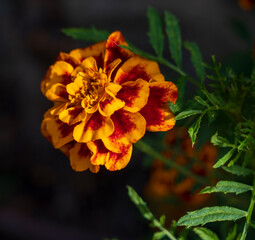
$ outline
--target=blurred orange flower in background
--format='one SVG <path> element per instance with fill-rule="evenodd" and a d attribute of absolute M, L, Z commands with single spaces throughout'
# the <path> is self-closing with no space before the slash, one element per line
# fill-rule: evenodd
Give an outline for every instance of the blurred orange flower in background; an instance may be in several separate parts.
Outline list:
<path fill-rule="evenodd" d="M 168 106 L 168 101 L 175 103 L 178 95 L 177 87 L 171 82 L 166 82 L 159 68 L 157 63 L 140 57 L 118 46 L 127 44 L 120 32 L 114 32 L 104 41 L 83 49 L 75 49 L 68 54 L 60 53 L 58 59 L 48 70 L 41 84 L 41 91 L 47 98 L 53 102 L 54 106 L 45 113 L 41 128 L 43 135 L 52 143 L 54 147 L 64 152 L 70 159 L 70 164 L 75 171 L 83 171 L 89 168 L 93 172 L 97 172 L 100 165 L 104 165 L 107 169 L 112 171 L 124 168 L 130 160 L 132 152 L 132 144 L 142 138 L 146 131 L 166 131 L 172 128 L 175 124 L 174 116 Z"/>
<path fill-rule="evenodd" d="M 255 0 L 238 0 L 239 5 L 242 9 L 246 11 L 253 10 L 255 5 Z"/>
<path fill-rule="evenodd" d="M 210 200 L 211 195 L 207 194 L 197 194 L 202 188 L 197 186 L 197 182 L 193 178 L 184 176 L 178 173 L 178 170 L 172 168 L 168 168 L 159 160 L 155 160 L 152 165 L 149 180 L 145 188 L 145 195 L 150 203 L 155 207 L 154 211 L 157 212 L 157 211 L 164 213 L 168 212 L 170 217 L 174 219 L 178 218 L 189 211 L 201 206 Z M 213 177 L 213 166 L 217 159 L 218 153 L 217 148 L 210 143 L 205 143 L 197 152 L 194 146 L 192 149 L 192 143 L 186 129 L 179 127 L 175 127 L 171 132 L 166 134 L 164 141 L 167 147 L 167 148 L 162 154 L 170 160 L 168 161 L 174 161 L 179 165 L 188 167 L 193 173 L 202 177 L 206 177 L 212 184 L 215 180 Z M 160 207 L 164 209 L 161 212 Z M 156 203 L 164 203 L 159 205 Z"/>

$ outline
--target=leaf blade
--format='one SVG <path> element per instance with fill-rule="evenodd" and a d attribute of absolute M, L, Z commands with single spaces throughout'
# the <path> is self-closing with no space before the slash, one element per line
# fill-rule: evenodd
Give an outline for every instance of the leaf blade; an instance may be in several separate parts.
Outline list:
<path fill-rule="evenodd" d="M 190 52 L 191 56 L 191 61 L 194 67 L 197 77 L 202 81 L 204 80 L 205 76 L 205 69 L 203 64 L 203 60 L 202 57 L 201 52 L 197 44 L 193 42 L 189 42 L 187 41 L 185 42 L 184 43 L 184 47 Z"/>
<path fill-rule="evenodd" d="M 64 33 L 68 36 L 72 37 L 73 39 L 80 40 L 88 42 L 98 42 L 107 40 L 107 39 L 110 34 L 108 31 L 103 30 L 99 30 L 94 27 L 90 28 L 63 28 L 62 31 Z"/>
<path fill-rule="evenodd" d="M 149 30 L 148 34 L 150 42 L 156 53 L 159 57 L 162 57 L 164 45 L 164 37 L 163 33 L 162 20 L 160 15 L 154 8 L 150 7 L 148 7 L 147 12 L 147 17 L 149 25 Z"/>
<path fill-rule="evenodd" d="M 216 164 L 214 164 L 213 168 L 218 168 L 225 164 L 232 156 L 234 153 L 236 149 L 234 148 L 231 149 L 231 150 L 227 152 L 224 156 L 217 161 Z"/>
<path fill-rule="evenodd" d="M 233 207 L 223 206 L 217 206 L 213 207 L 206 207 L 192 212 L 188 212 L 188 214 L 180 218 L 177 223 L 178 226 L 185 226 L 189 227 L 194 226 L 203 225 L 210 222 L 223 221 L 234 221 L 236 220 L 247 216 L 247 212 Z"/>
<path fill-rule="evenodd" d="M 207 187 L 200 191 L 202 192 L 199 192 L 203 194 L 206 193 L 223 192 L 224 194 L 229 193 L 234 193 L 237 195 L 248 191 L 252 191 L 253 189 L 253 187 L 249 185 L 233 181 L 219 181 L 216 185 L 215 187 Z"/>
<path fill-rule="evenodd" d="M 192 230 L 203 240 L 219 240 L 218 236 L 213 232 L 209 229 L 202 227 L 197 227 Z"/>
<path fill-rule="evenodd" d="M 199 114 L 200 114 L 204 113 L 200 110 L 188 110 L 184 111 L 178 114 L 175 118 L 175 120 L 180 120 L 188 117 L 191 116 Z"/>
<path fill-rule="evenodd" d="M 181 43 L 181 36 L 179 24 L 177 18 L 171 13 L 167 11 L 165 11 L 165 17 L 166 31 L 168 39 L 168 43 L 172 58 L 178 67 L 181 67 L 182 60 Z"/>

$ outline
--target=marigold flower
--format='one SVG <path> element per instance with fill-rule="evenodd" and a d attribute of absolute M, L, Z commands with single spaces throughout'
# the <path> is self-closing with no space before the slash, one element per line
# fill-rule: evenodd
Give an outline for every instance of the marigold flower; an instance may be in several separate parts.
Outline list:
<path fill-rule="evenodd" d="M 58 59 L 48 70 L 41 84 L 41 91 L 47 98 L 53 102 L 54 106 L 45 113 L 41 128 L 43 135 L 52 143 L 54 147 L 61 150 L 69 157 L 72 168 L 76 171 L 83 171 L 89 168 L 93 172 L 98 172 L 100 165 L 104 165 L 107 169 L 112 171 L 124 168 L 130 160 L 132 152 L 132 144 L 142 138 L 146 131 L 166 131 L 172 128 L 175 123 L 174 116 L 168 106 L 168 101 L 175 103 L 178 95 L 177 87 L 171 82 L 166 82 L 156 62 L 148 60 L 136 55 L 118 45 L 128 45 L 119 31 L 112 33 L 106 41 L 98 43 L 86 48 L 73 50 L 69 53 L 60 53 Z"/>

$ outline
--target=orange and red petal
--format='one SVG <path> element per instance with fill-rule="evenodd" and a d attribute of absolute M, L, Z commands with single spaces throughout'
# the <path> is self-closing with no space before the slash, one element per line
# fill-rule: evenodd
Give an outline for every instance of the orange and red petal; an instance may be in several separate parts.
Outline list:
<path fill-rule="evenodd" d="M 113 171 L 119 170 L 125 168 L 126 166 L 129 162 L 131 158 L 132 152 L 132 144 L 130 144 L 126 146 L 121 153 L 110 152 L 108 161 L 105 164 L 105 166 L 108 170 Z"/>
<path fill-rule="evenodd" d="M 52 143 L 55 148 L 59 148 L 73 140 L 73 130 L 75 126 L 75 125 L 70 126 L 67 124 L 62 122 L 56 118 L 52 117 L 46 117 L 42 122 L 42 123 L 41 127 L 43 135 L 46 136 L 47 139 L 52 142 Z"/>
<path fill-rule="evenodd" d="M 152 79 L 158 82 L 161 82 L 165 80 L 163 75 L 160 72 L 159 66 L 156 62 L 146 59 L 143 58 L 139 56 L 134 56 L 130 58 L 118 69 L 118 70 L 114 79 L 114 83 L 115 82 L 122 85 L 124 83 L 128 81 L 135 81 L 140 78 L 148 82 L 152 80 Z"/>
<path fill-rule="evenodd" d="M 77 123 L 86 119 L 86 115 L 87 115 L 84 109 L 80 106 L 73 106 L 75 107 L 71 107 L 64 110 L 59 114 L 59 119 L 63 122 L 69 124 L 69 125 Z"/>
<path fill-rule="evenodd" d="M 108 96 L 109 97 L 99 103 L 99 112 L 104 116 L 110 116 L 116 111 L 124 107 L 125 106 L 125 102 L 119 99 L 114 97 Z"/>
<path fill-rule="evenodd" d="M 150 85 L 150 95 L 147 103 L 144 108 L 139 111 L 146 120 L 147 130 L 152 131 L 166 131 L 171 129 L 175 124 L 174 116 L 170 109 L 169 110 L 168 101 L 175 102 L 178 95 L 178 91 L 176 86 L 171 82 L 151 82 Z"/>
<path fill-rule="evenodd" d="M 102 138 L 102 140 L 107 149 L 108 149 L 114 152 L 119 153 L 123 152 L 123 149 L 126 149 L 129 144 L 130 146 L 130 143 L 134 143 L 136 142 L 144 136 L 146 128 L 146 122 L 142 115 L 139 113 L 133 113 L 123 110 L 119 110 L 114 113 L 111 117 L 112 121 L 113 121 L 115 130 L 114 131 L 109 137 Z"/>
<path fill-rule="evenodd" d="M 55 65 L 50 66 L 42 82 L 41 83 L 41 90 L 44 95 L 46 94 L 47 90 L 51 88 L 54 84 L 61 84 L 66 85 L 71 82 L 71 73 L 72 73 L 74 69 L 72 65 L 64 61 L 57 61 L 53 64 Z"/>
<path fill-rule="evenodd" d="M 103 41 L 82 49 L 81 48 L 73 50 L 70 53 L 71 56 L 77 59 L 81 62 L 86 58 L 91 57 L 95 58 L 96 62 L 97 62 L 97 66 L 103 68 L 103 61 L 104 57 L 105 47 L 106 42 L 104 41 Z"/>
<path fill-rule="evenodd" d="M 74 128 L 73 136 L 74 136 L 75 141 L 84 143 L 97 140 L 108 136 L 112 134 L 114 130 L 114 126 L 113 122 L 109 117 L 105 117 L 100 114 L 99 112 L 95 112 L 89 119 L 89 117 L 84 121 L 83 121 Z"/>
<path fill-rule="evenodd" d="M 125 102 L 125 106 L 124 109 L 131 112 L 137 112 L 144 107 L 147 103 L 149 95 L 150 90 L 149 87 L 149 83 L 144 80 L 140 79 L 139 79 L 135 81 L 130 81 L 126 82 L 122 85 L 122 89 L 118 92 L 117 97 Z"/>
<path fill-rule="evenodd" d="M 103 165 L 108 161 L 110 153 L 108 149 L 106 148 L 101 140 L 95 140 L 97 141 L 89 142 L 87 144 L 88 148 L 91 150 L 92 154 L 92 156 L 90 160 L 92 164 L 97 165 Z"/>
<path fill-rule="evenodd" d="M 127 46 L 127 44 L 121 32 L 117 31 L 109 35 L 108 40 L 107 38 L 106 46 L 104 62 L 104 68 L 106 71 L 106 73 L 109 69 L 110 64 L 116 59 L 119 58 L 123 62 L 125 61 L 133 55 L 129 50 L 119 47 L 119 45 L 123 45 Z"/>
<path fill-rule="evenodd" d="M 48 89 L 45 95 L 49 100 L 53 101 L 57 101 L 64 102 L 68 101 L 68 94 L 66 90 L 66 86 L 60 83 L 57 83 L 53 85 Z"/>
<path fill-rule="evenodd" d="M 60 52 L 59 57 L 58 55 L 57 61 L 64 61 L 72 65 L 74 69 L 76 67 L 80 64 L 80 61 L 76 58 L 66 53 L 62 52 Z"/>
<path fill-rule="evenodd" d="M 84 171 L 88 169 L 89 167 L 92 172 L 98 172 L 99 170 L 99 166 L 95 166 L 91 164 L 90 160 L 91 156 L 91 152 L 85 143 L 75 143 L 74 147 L 71 149 L 70 150 L 70 164 L 74 171 Z"/>

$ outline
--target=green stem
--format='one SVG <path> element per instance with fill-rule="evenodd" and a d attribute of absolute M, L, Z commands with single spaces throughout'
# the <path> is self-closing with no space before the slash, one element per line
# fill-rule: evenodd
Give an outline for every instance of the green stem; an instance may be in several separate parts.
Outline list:
<path fill-rule="evenodd" d="M 159 221 L 155 218 L 151 221 L 153 221 L 153 225 L 156 227 L 161 230 L 161 233 L 162 231 L 165 235 L 166 236 L 171 240 L 178 240 L 170 233 L 172 232 L 170 232 L 165 228 L 164 227 L 160 222 L 161 221 Z"/>
<path fill-rule="evenodd" d="M 136 148 L 145 153 L 155 158 L 160 160 L 168 166 L 175 168 L 177 170 L 184 175 L 192 178 L 203 185 L 206 185 L 207 183 L 204 178 L 201 177 L 196 175 L 188 170 L 177 164 L 173 161 L 170 161 L 155 150 L 150 146 L 144 142 L 140 140 L 135 145 Z"/>
<path fill-rule="evenodd" d="M 251 225 L 255 225 L 251 223 L 251 218 L 254 207 L 255 201 L 255 178 L 254 176 L 253 183 L 253 188 L 251 200 L 247 213 L 246 220 L 243 230 L 242 235 L 240 240 L 245 240 L 247 235 L 248 229 L 248 227 Z"/>

